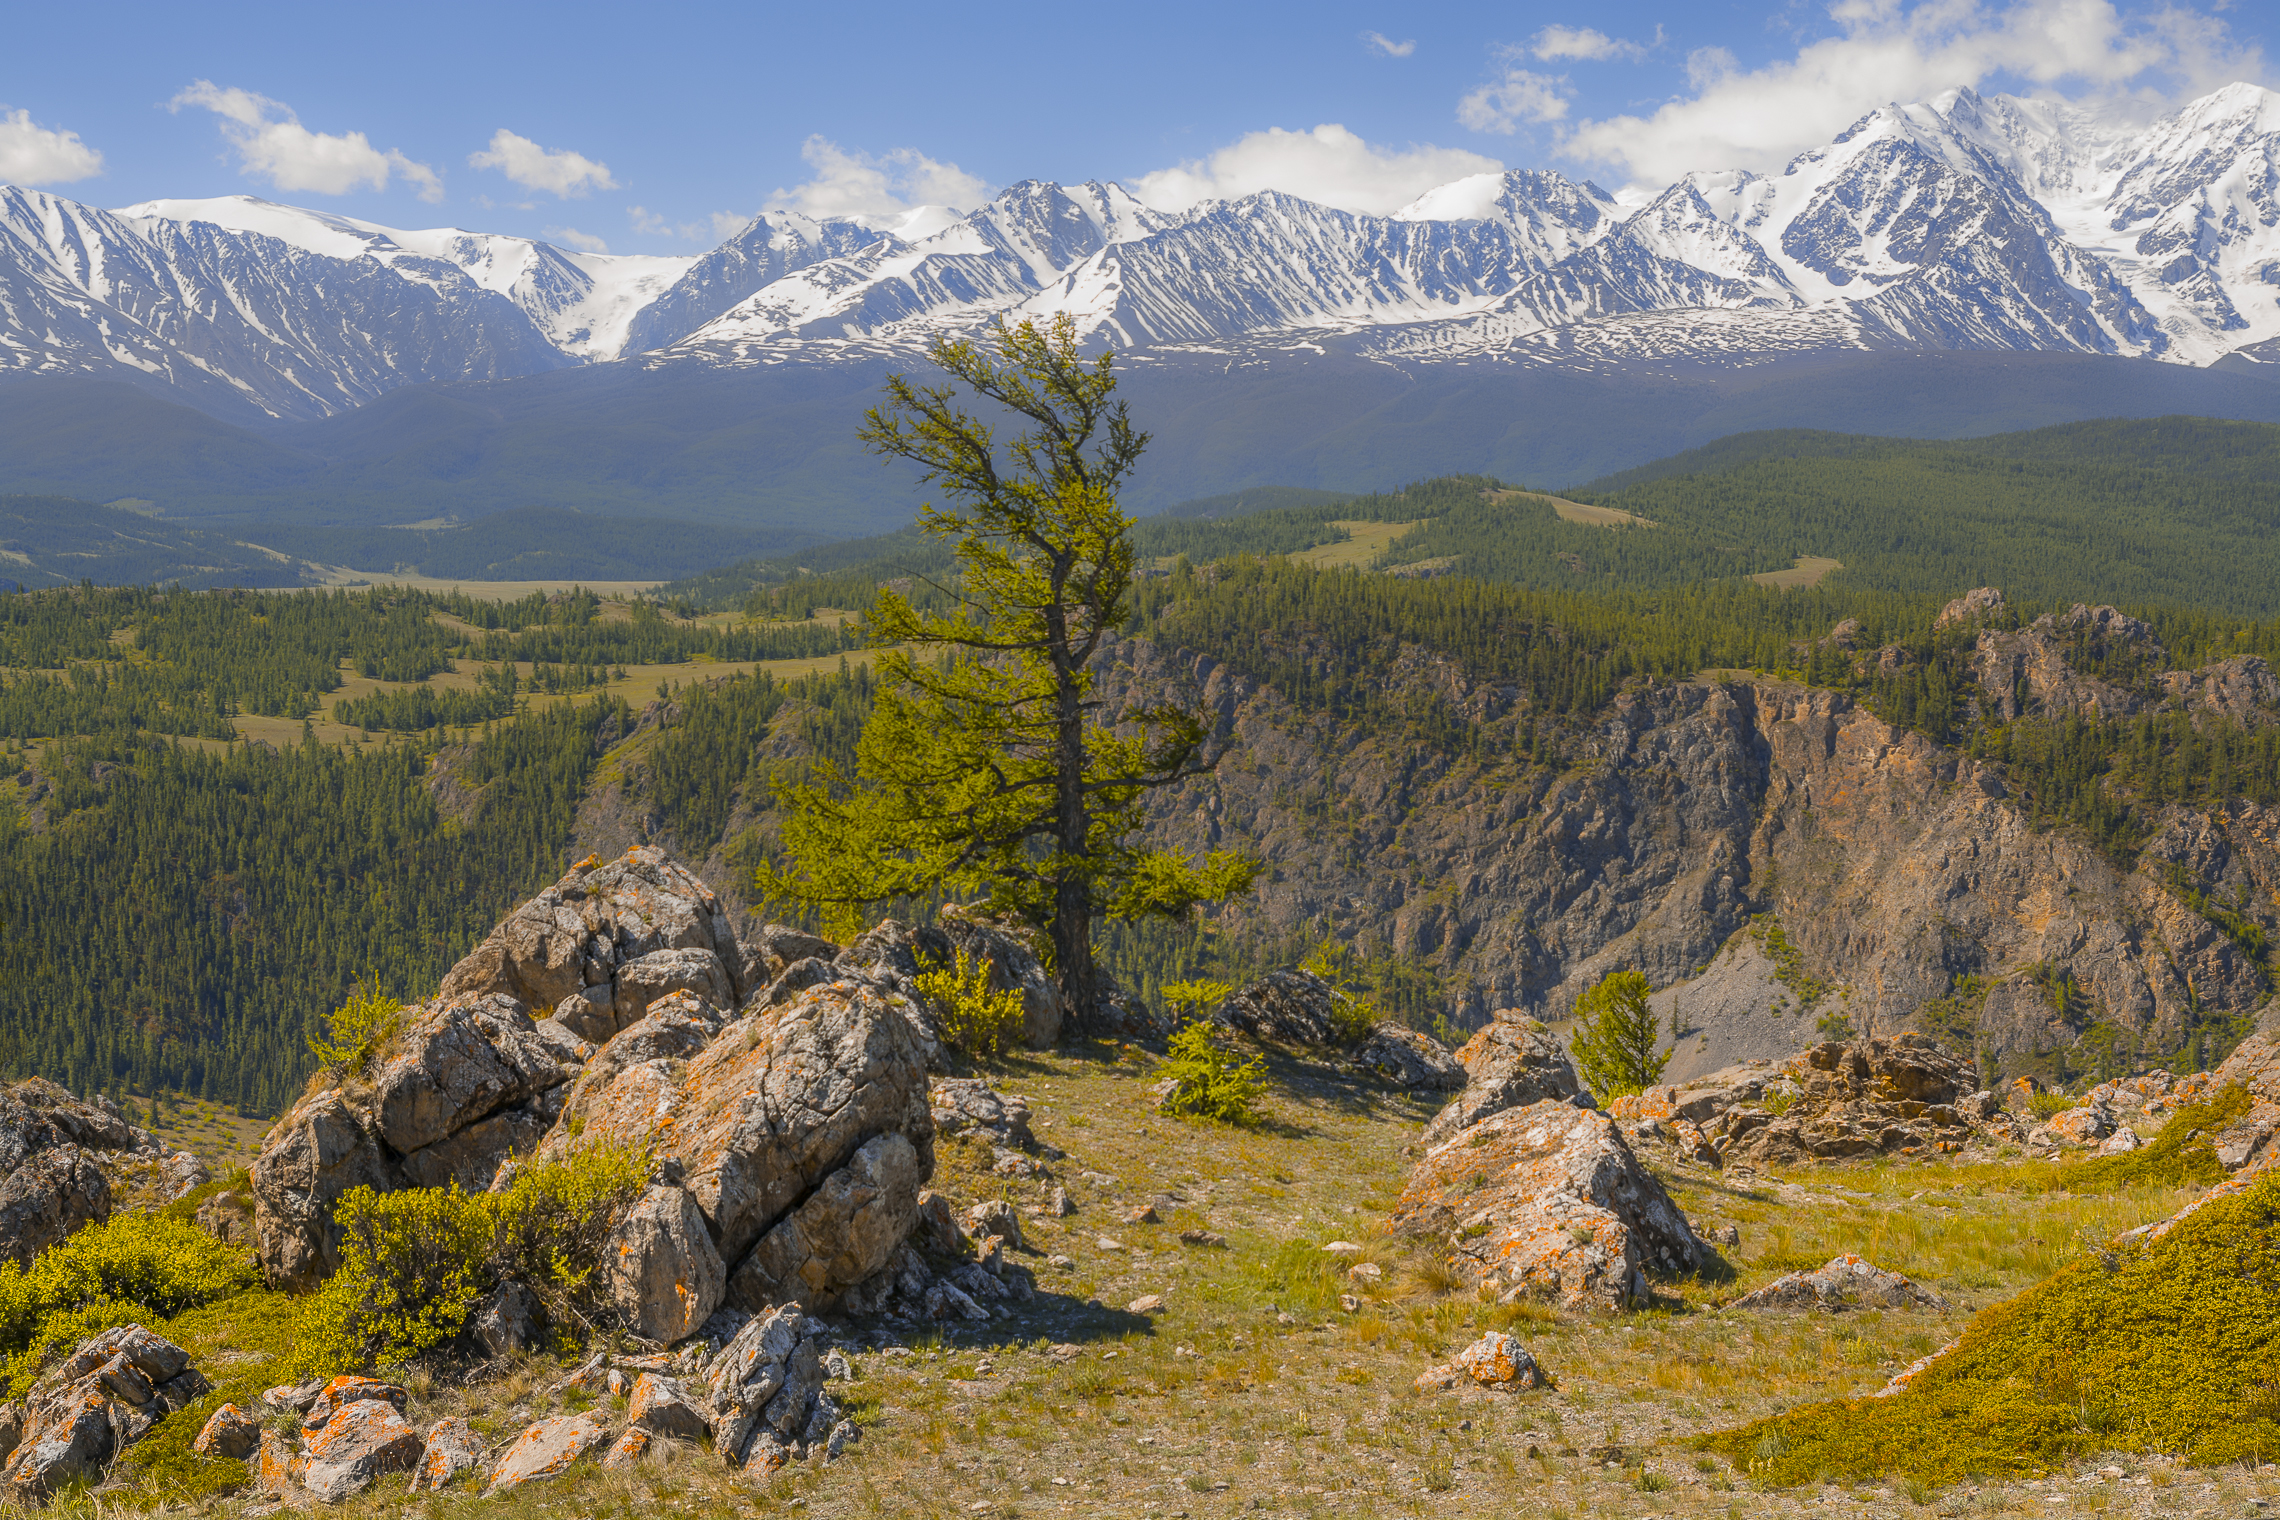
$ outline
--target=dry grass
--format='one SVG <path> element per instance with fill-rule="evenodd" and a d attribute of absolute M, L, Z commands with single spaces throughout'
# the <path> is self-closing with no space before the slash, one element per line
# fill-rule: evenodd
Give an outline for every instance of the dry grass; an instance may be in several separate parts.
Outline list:
<path fill-rule="evenodd" d="M 1753 582 L 1774 589 L 1809 589 L 1830 573 L 1843 567 L 1839 560 L 1814 556 L 1799 556 L 1791 568 L 1786 570 L 1757 573 L 1749 577 Z"/>
<path fill-rule="evenodd" d="M 1432 1254 L 1409 1250 L 1379 1228 L 1407 1173 L 1402 1153 L 1431 1107 L 1274 1052 L 1267 1128 L 1246 1132 L 1160 1117 L 1148 1106 L 1149 1058 L 1102 1051 L 1014 1058 L 989 1069 L 994 1086 L 1030 1098 L 1039 1139 L 1067 1153 L 1037 1180 L 998 1178 L 983 1146 L 942 1141 L 936 1183 L 963 1204 L 1001 1195 L 1026 1208 L 1063 1185 L 1080 1208 L 1070 1219 L 1024 1218 L 1039 1302 L 1003 1323 L 902 1332 L 897 1355 L 867 1333 L 856 1347 L 857 1381 L 837 1388 L 865 1431 L 843 1462 L 755 1483 L 698 1453 L 622 1475 L 589 1470 L 479 1510 L 529 1520 L 789 1511 L 869 1520 L 999 1516 L 1478 1515 L 1491 1517 L 2049 1514 L 2048 1496 L 2113 1515 L 2240 1514 L 2251 1497 L 2280 1498 L 2274 1472 L 2205 1472 L 2133 1461 L 2121 1479 L 2095 1477 L 2096 1462 L 2046 1482 L 1923 1495 L 1870 1488 L 1763 1492 L 1683 1441 L 1807 1400 L 1868 1391 L 1954 1335 L 1974 1310 L 2029 1284 L 2104 1234 L 2170 1211 L 2177 1198 L 2158 1189 L 2088 1198 L 1999 1190 L 1972 1167 L 1836 1167 L 1742 1180 L 1648 1156 L 1703 1229 L 1734 1223 L 1743 1234 L 1730 1279 L 1668 1284 L 1656 1309 L 1615 1319 L 1480 1302 Z M 1948 1312 L 1749 1316 L 1715 1307 L 1792 1260 L 1817 1262 L 1848 1248 L 1933 1283 L 1954 1303 Z M 1490 1327 L 1517 1333 L 1558 1383 L 1524 1395 L 1415 1392 L 1416 1374 Z M 534 1359 L 473 1390 L 437 1382 L 414 1400 L 419 1419 L 465 1411 L 496 1439 L 562 1403 L 545 1392 L 562 1370 Z M 441 1516 L 471 1507 L 472 1493 L 413 1498 L 396 1478 L 345 1509 L 350 1515 Z M 1382 1275 L 1357 1284 L 1321 1244 L 1354 1241 Z M 1123 1307 L 1144 1294 L 1163 1294 L 1168 1312 L 1148 1318 Z M 1182 1245 L 1182 1229 L 1224 1234 L 1226 1249 Z M 1124 1222 L 1143 1203 L 1161 1222 Z"/>
<path fill-rule="evenodd" d="M 1291 555 L 1295 561 L 1325 568 L 1365 568 L 1403 534 L 1423 525 L 1423 520 L 1397 523 L 1348 520 L 1337 520 L 1331 525 L 1348 530 L 1350 537 L 1344 542 L 1323 545 Z"/>

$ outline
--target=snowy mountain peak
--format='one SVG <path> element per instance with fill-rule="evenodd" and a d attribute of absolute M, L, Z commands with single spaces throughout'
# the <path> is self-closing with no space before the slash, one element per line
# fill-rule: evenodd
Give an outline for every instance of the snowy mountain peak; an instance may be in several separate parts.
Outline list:
<path fill-rule="evenodd" d="M 1168 344 L 1247 356 L 1338 340 L 1352 351 L 1404 362 L 1688 358 L 1848 347 L 2055 349 L 2205 363 L 2229 353 L 2280 354 L 2280 94 L 2236 83 L 2139 128 L 2062 103 L 1954 90 L 1918 102 L 1880 104 L 1770 175 L 1706 166 L 1641 201 L 1545 170 L 1474 174 L 1430 190 L 1390 216 L 1362 215 L 1273 190 L 1161 212 L 1113 182 L 1020 181 L 968 212 L 938 206 L 857 219 L 765 211 L 701 258 L 611 256 L 459 228 L 399 229 L 246 196 L 150 201 L 112 213 L 31 190 L 0 189 L 0 370 L 128 374 L 222 411 L 322 416 L 411 381 L 488 379 L 638 355 L 647 363 L 747 364 L 913 355 L 932 337 L 1007 317 L 1071 314 L 1092 337 L 1129 348 Z"/>

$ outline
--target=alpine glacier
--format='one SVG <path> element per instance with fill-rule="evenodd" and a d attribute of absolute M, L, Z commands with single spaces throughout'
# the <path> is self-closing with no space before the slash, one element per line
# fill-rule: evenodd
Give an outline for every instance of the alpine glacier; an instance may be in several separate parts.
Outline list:
<path fill-rule="evenodd" d="M 1391 216 L 1362 216 L 1273 191 L 1166 212 L 1116 184 L 1021 182 L 969 214 L 932 211 L 889 226 L 766 212 L 702 258 L 611 256 L 453 228 L 406 231 L 241 196 L 101 210 L 38 191 L 0 187 L 0 371 L 136 378 L 213 412 L 307 419 L 351 409 L 406 382 L 505 378 L 595 362 L 729 366 L 902 358 L 939 333 L 975 331 L 993 318 L 1071 314 L 1083 332 L 1128 350 L 1255 361 L 1328 343 L 1384 361 L 1570 365 L 1661 360 L 1748 364 L 1786 353 L 1854 349 L 2062 351 L 2205 365 L 2226 356 L 2280 361 L 2280 94 L 2234 83 L 2139 130 L 2118 130 L 2071 106 L 1956 90 L 1919 104 L 1882 106 L 1775 174 L 1704 169 L 1636 205 L 1550 171 L 1476 175 L 1430 191 Z"/>

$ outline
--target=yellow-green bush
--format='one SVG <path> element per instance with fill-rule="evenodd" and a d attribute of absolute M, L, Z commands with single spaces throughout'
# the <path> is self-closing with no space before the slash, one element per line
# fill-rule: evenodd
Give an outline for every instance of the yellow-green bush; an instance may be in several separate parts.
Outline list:
<path fill-rule="evenodd" d="M 366 988 L 351 995 L 328 1019 L 325 1033 L 309 1038 L 308 1047 L 322 1067 L 346 1075 L 361 1074 L 384 1043 L 392 1036 L 400 1021 L 403 1007 L 399 1000 Z"/>
<path fill-rule="evenodd" d="M 927 966 L 914 980 L 916 991 L 934 1009 L 943 1041 L 973 1056 L 998 1055 L 1018 1043 L 1024 1023 L 1024 998 L 1018 986 L 994 992 L 990 989 L 991 967 L 987 961 L 976 961 L 960 948 L 953 967 Z"/>
<path fill-rule="evenodd" d="M 1958 1343 L 1897 1396 L 1822 1403 L 1702 1439 L 1766 1483 L 1793 1484 L 1824 1474 L 1845 1482 L 1900 1475 L 1938 1483 L 2047 1469 L 2078 1453 L 2108 1449 L 2176 1453 L 2202 1464 L 2280 1455 L 2280 1399 L 2274 1399 L 2274 1368 L 2280 1365 L 2280 1176 L 2270 1177 L 2234 1196 L 2205 1205 L 2153 1243 L 2129 1242 L 2095 1253 L 2018 1297 L 1980 1313 Z"/>
<path fill-rule="evenodd" d="M 35 1378 L 47 1355 L 59 1345 L 119 1324 L 164 1317 L 241 1292 L 258 1279 L 244 1249 L 227 1246 L 187 1223 L 155 1215 L 135 1214 L 88 1226 L 36 1258 L 27 1271 L 12 1262 L 0 1263 L 0 1352 L 9 1354 L 4 1377 L 18 1392 Z"/>
<path fill-rule="evenodd" d="M 525 1282 L 558 1319 L 596 1311 L 591 1282 L 608 1238 L 644 1186 L 648 1160 L 636 1147 L 596 1146 L 559 1162 L 525 1168 L 504 1192 L 468 1195 L 453 1187 L 379 1193 L 360 1187 L 343 1196 L 334 1214 L 341 1231 L 340 1268 L 301 1309 L 298 1370 L 314 1374 L 407 1362 L 433 1351 L 458 1334 L 481 1299 L 508 1278 Z"/>
<path fill-rule="evenodd" d="M 1243 1063 L 1217 1041 L 1210 1023 L 1193 1023 L 1171 1035 L 1160 1073 L 1174 1084 L 1162 1105 L 1164 1112 L 1193 1115 L 1241 1127 L 1258 1123 L 1257 1102 L 1264 1093 L 1263 1066 L 1257 1059 Z"/>
<path fill-rule="evenodd" d="M 2245 1087 L 2236 1084 L 2225 1087 L 2205 1101 L 2179 1109 L 2150 1143 L 2133 1152 L 2110 1157 L 2096 1157 L 2059 1167 L 2054 1178 L 2059 1189 L 2076 1192 L 2100 1192 L 2138 1185 L 2213 1185 L 2226 1175 L 2207 1137 L 2246 1113 L 2253 1100 Z"/>

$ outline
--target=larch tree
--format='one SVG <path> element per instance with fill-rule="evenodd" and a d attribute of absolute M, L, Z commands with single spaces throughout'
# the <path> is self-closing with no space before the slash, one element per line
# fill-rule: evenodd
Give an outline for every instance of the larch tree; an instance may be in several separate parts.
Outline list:
<path fill-rule="evenodd" d="M 986 894 L 990 909 L 1020 918 L 1049 936 L 1061 995 L 1080 1022 L 1098 1008 L 1091 935 L 1097 917 L 1183 916 L 1199 904 L 1248 890 L 1260 866 L 1234 852 L 1215 852 L 1199 863 L 1139 843 L 1146 794 L 1208 772 L 1218 759 L 1202 715 L 1170 702 L 1105 711 L 1093 663 L 1126 620 L 1135 560 L 1117 490 L 1149 442 L 1114 395 L 1113 352 L 1087 358 L 1066 314 L 1047 325 L 998 323 L 985 343 L 938 337 L 927 352 L 954 384 L 926 388 L 894 375 L 859 436 L 874 453 L 915 463 L 946 500 L 923 507 L 918 526 L 953 543 L 957 569 L 947 613 L 920 613 L 896 590 L 882 587 L 866 624 L 881 684 L 849 778 L 822 764 L 807 783 L 779 786 L 785 864 L 761 869 L 762 891 L 844 922 L 866 905 L 932 893 Z M 1001 441 L 993 424 L 967 410 L 965 392 L 1011 414 L 1018 431 Z"/>

